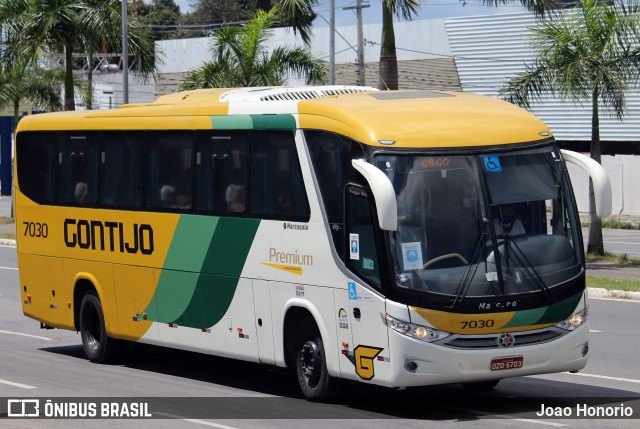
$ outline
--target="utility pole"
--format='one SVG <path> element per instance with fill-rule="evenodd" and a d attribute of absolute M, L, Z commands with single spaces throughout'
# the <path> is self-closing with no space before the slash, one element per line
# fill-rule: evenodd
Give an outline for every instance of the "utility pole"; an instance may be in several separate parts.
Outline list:
<path fill-rule="evenodd" d="M 123 104 L 129 104 L 128 83 L 128 24 L 127 7 L 128 3 L 127 0 L 122 0 L 122 57 L 123 79 Z"/>
<path fill-rule="evenodd" d="M 362 17 L 362 9 L 371 7 L 369 4 L 362 4 L 362 0 L 357 0 L 356 5 L 352 6 L 343 7 L 343 10 L 351 10 L 355 9 L 357 14 L 357 37 L 358 41 L 357 54 L 357 86 L 365 86 L 365 74 L 364 51 L 363 26 Z"/>
<path fill-rule="evenodd" d="M 329 49 L 330 53 L 329 58 L 329 74 L 330 84 L 333 85 L 335 84 L 335 0 L 330 0 L 330 17 L 329 21 L 330 31 Z"/>

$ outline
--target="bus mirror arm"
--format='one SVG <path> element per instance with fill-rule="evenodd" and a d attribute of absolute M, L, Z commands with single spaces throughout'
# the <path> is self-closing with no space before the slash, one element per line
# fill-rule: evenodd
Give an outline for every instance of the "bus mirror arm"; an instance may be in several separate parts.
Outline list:
<path fill-rule="evenodd" d="M 612 194 L 610 181 L 603 167 L 597 162 L 588 156 L 575 152 L 563 149 L 561 152 L 566 162 L 569 162 L 578 166 L 588 173 L 593 183 L 596 210 L 596 214 L 599 218 L 603 218 L 609 216 L 612 210 Z"/>
<path fill-rule="evenodd" d="M 389 231 L 397 231 L 397 204 L 395 191 L 391 182 L 385 173 L 373 165 L 363 160 L 355 159 L 352 162 L 353 167 L 366 179 L 373 193 L 376 204 L 379 225 L 382 230 Z"/>

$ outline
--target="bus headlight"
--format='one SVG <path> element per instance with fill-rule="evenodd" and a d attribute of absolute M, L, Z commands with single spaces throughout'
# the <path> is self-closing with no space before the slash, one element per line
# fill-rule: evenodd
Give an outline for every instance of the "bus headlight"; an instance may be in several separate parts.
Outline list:
<path fill-rule="evenodd" d="M 574 330 L 585 323 L 588 318 L 588 308 L 587 308 L 574 314 L 567 319 L 553 326 L 555 326 L 570 331 Z"/>
<path fill-rule="evenodd" d="M 381 314 L 382 322 L 391 329 L 402 334 L 415 339 L 427 342 L 432 342 L 440 340 L 451 335 L 450 333 L 432 328 L 403 321 L 395 318 L 387 314 Z"/>

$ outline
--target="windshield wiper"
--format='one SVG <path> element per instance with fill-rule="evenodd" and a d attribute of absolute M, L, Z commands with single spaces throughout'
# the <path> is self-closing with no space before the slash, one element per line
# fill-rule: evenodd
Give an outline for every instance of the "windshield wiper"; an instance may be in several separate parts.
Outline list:
<path fill-rule="evenodd" d="M 505 254 L 509 254 L 509 249 L 512 249 L 513 255 L 516 259 L 516 262 L 525 270 L 527 275 L 533 281 L 534 285 L 544 293 L 547 298 L 551 297 L 549 288 L 544 282 L 534 267 L 514 240 L 512 240 L 510 234 L 504 234 L 505 250 Z M 507 264 L 508 262 L 508 256 L 507 258 Z"/>
<path fill-rule="evenodd" d="M 455 297 L 450 307 L 451 309 L 455 309 L 462 303 L 468 292 L 470 284 L 476 273 L 478 268 L 478 263 L 483 253 L 484 244 L 486 243 L 488 234 L 482 232 L 475 247 L 467 269 L 457 288 Z"/>

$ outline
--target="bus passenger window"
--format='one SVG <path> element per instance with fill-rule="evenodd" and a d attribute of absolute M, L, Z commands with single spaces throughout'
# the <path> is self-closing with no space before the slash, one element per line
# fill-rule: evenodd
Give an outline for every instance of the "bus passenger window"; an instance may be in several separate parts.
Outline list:
<path fill-rule="evenodd" d="M 38 203 L 50 203 L 55 201 L 56 166 L 57 160 L 57 143 L 58 133 L 53 131 L 45 132 L 20 132 L 17 137 L 17 158 L 21 160 L 17 165 L 20 191 L 32 200 Z"/>
<path fill-rule="evenodd" d="M 310 210 L 295 144 L 294 135 L 291 130 L 253 131 L 251 138 L 251 159 L 250 204 L 251 214 L 257 217 L 272 219 L 292 220 L 305 222 L 309 220 Z"/>
<path fill-rule="evenodd" d="M 58 170 L 59 174 L 58 187 L 58 199 L 60 203 L 75 204 L 85 206 L 93 206 L 97 205 L 98 183 L 98 156 L 99 152 L 98 141 L 98 133 L 94 132 L 82 133 L 69 132 L 63 134 L 58 156 Z"/>
<path fill-rule="evenodd" d="M 192 171 L 193 145 L 193 133 L 185 131 L 174 131 L 176 132 L 149 133 L 149 150 L 146 187 L 147 207 L 180 210 L 191 210 L 193 179 Z"/>
<path fill-rule="evenodd" d="M 137 208 L 142 206 L 142 192 L 143 174 L 142 159 L 144 143 L 144 133 L 132 131 L 128 132 L 113 132 L 107 131 L 102 133 L 102 147 L 101 158 L 102 174 L 100 186 L 100 203 L 102 207 L 120 207 L 125 208 L 129 207 Z"/>
<path fill-rule="evenodd" d="M 247 161 L 247 147 L 248 135 L 247 131 L 198 131 L 196 135 L 197 146 L 196 153 L 196 209 L 200 212 L 222 215 L 241 216 L 246 212 L 246 187 L 248 170 Z"/>

